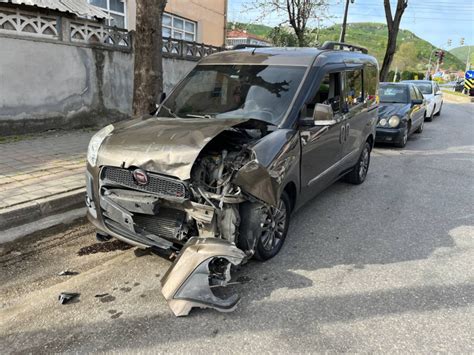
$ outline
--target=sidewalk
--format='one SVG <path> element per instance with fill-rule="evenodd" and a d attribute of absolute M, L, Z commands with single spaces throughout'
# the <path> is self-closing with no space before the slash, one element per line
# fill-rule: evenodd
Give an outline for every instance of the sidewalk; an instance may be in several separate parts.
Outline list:
<path fill-rule="evenodd" d="M 84 174 L 86 163 L 86 152 L 88 143 L 95 130 L 75 130 L 66 132 L 54 132 L 15 138 L 0 138 L 0 231 L 34 221 L 45 216 L 64 211 L 83 200 L 84 194 Z"/>

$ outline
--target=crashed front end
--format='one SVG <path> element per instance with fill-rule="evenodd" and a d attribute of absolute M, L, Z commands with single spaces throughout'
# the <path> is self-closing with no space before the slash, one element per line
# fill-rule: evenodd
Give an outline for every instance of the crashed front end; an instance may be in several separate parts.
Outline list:
<path fill-rule="evenodd" d="M 155 126 L 157 117 L 129 123 L 112 134 L 108 131 L 96 161 L 89 160 L 87 175 L 87 202 L 89 219 L 101 232 L 143 248 L 152 248 L 174 260 L 172 265 L 162 280 L 162 293 L 176 316 L 186 316 L 192 307 L 213 308 L 223 312 L 233 310 L 239 299 L 236 295 L 226 299 L 217 298 L 211 290 L 229 283 L 231 270 L 252 257 L 259 230 L 241 229 L 241 213 L 243 208 L 261 214 L 262 224 L 265 219 L 265 211 L 268 206 L 276 204 L 278 193 L 278 181 L 259 162 L 251 145 L 268 133 L 266 124 L 244 120 L 229 122 L 217 122 L 213 125 L 208 122 L 185 120 L 177 126 L 173 120 L 161 120 L 155 132 L 151 127 Z"/>

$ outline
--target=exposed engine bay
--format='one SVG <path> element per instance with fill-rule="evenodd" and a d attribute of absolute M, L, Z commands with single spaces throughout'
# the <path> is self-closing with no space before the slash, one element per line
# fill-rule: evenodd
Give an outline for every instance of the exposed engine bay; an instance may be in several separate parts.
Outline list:
<path fill-rule="evenodd" d="M 253 194 L 250 188 L 236 184 L 236 178 L 242 168 L 253 171 L 261 169 L 251 145 L 269 133 L 273 126 L 261 121 L 250 120 L 224 130 L 211 140 L 199 154 L 192 167 L 189 182 L 144 170 L 139 167 L 102 167 L 100 174 L 100 211 L 105 225 L 113 236 L 126 238 L 126 242 L 133 241 L 139 246 L 156 248 L 174 262 L 162 280 L 162 291 L 176 317 L 187 315 L 192 307 L 210 307 L 222 311 L 232 311 L 240 300 L 236 294 L 224 300 L 214 295 L 212 289 L 225 286 L 231 279 L 231 270 L 252 258 L 261 229 L 272 206 Z M 249 215 L 253 215 L 259 223 L 242 223 Z M 89 210 L 95 208 L 94 202 L 88 197 Z M 88 196 L 92 195 L 88 182 Z"/>

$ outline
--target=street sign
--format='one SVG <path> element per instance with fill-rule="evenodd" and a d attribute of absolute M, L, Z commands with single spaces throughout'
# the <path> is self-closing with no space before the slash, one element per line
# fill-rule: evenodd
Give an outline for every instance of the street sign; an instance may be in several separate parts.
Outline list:
<path fill-rule="evenodd" d="M 469 70 L 465 72 L 465 78 L 468 79 L 474 79 L 474 70 Z"/>

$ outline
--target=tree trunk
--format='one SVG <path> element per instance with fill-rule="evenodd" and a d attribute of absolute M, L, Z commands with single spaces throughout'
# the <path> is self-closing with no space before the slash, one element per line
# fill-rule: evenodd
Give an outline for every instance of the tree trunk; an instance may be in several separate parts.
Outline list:
<path fill-rule="evenodd" d="M 380 73 L 380 81 L 386 81 L 387 79 L 391 64 L 392 64 L 393 58 L 396 51 L 397 38 L 399 30 L 400 23 L 404 12 L 407 6 L 408 0 L 397 0 L 397 6 L 394 18 L 391 11 L 390 0 L 384 0 L 385 16 L 386 14 L 388 33 L 388 38 L 386 51 Z"/>
<path fill-rule="evenodd" d="M 137 20 L 134 44 L 135 61 L 134 64 L 134 82 L 133 105 L 133 112 L 134 116 L 146 115 L 155 110 L 155 106 L 158 102 L 163 86 L 162 63 L 162 17 L 167 0 L 137 0 L 136 5 L 137 11 L 136 20 Z"/>
<path fill-rule="evenodd" d="M 304 35 L 304 31 L 299 30 L 297 31 L 295 30 L 298 41 L 298 46 L 301 47 L 305 47 L 306 45 L 305 37 Z"/>

